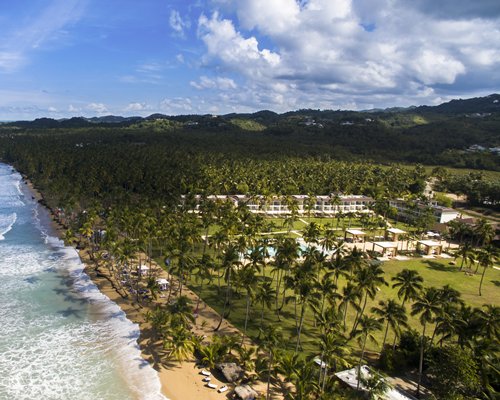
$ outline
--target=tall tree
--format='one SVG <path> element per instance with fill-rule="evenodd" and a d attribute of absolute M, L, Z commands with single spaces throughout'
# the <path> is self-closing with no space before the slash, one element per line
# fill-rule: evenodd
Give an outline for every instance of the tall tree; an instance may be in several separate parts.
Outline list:
<path fill-rule="evenodd" d="M 411 315 L 421 315 L 418 317 L 423 328 L 421 337 L 420 352 L 419 370 L 417 390 L 417 396 L 420 396 L 420 389 L 422 378 L 425 341 L 425 333 L 427 324 L 433 322 L 436 315 L 440 313 L 442 303 L 439 290 L 433 287 L 425 289 L 417 298 L 413 304 Z"/>

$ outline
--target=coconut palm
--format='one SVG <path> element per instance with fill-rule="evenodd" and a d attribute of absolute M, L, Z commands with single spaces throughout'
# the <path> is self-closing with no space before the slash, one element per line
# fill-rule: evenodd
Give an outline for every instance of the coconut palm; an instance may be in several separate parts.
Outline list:
<path fill-rule="evenodd" d="M 492 267 L 498 261 L 499 257 L 499 253 L 497 248 L 490 244 L 482 248 L 477 251 L 477 259 L 479 266 L 483 266 L 483 271 L 481 277 L 479 288 L 479 296 L 483 295 L 481 291 L 484 278 L 487 268 Z"/>
<path fill-rule="evenodd" d="M 378 290 L 380 290 L 379 286 L 389 284 L 385 281 L 384 272 L 380 264 L 373 263 L 368 265 L 368 267 L 361 269 L 357 271 L 355 279 L 358 290 L 363 296 L 364 300 L 360 300 L 359 304 L 360 309 L 356 318 L 352 330 L 352 334 L 356 329 L 360 318 L 364 313 L 367 303 L 368 297 L 374 299 Z M 361 307 L 361 301 L 363 301 L 363 305 Z"/>
<path fill-rule="evenodd" d="M 358 341 L 361 347 L 361 354 L 358 362 L 357 371 L 358 380 L 357 387 L 358 391 L 360 386 L 361 367 L 368 339 L 377 345 L 377 340 L 373 334 L 378 330 L 382 330 L 382 325 L 380 321 L 370 316 L 363 315 L 360 319 L 359 325 L 360 329 L 355 332 L 354 333 L 353 337 L 359 337 Z"/>
<path fill-rule="evenodd" d="M 224 273 L 227 286 L 226 287 L 226 293 L 224 302 L 223 306 L 223 310 L 220 317 L 219 323 L 213 331 L 218 331 L 223 321 L 226 316 L 226 310 L 230 303 L 230 299 L 232 288 L 232 274 L 236 266 L 240 266 L 239 254 L 236 245 L 230 245 L 223 251 L 222 266 Z"/>
<path fill-rule="evenodd" d="M 254 298 L 255 294 L 255 290 L 257 286 L 257 281 L 256 277 L 255 270 L 252 265 L 249 264 L 237 271 L 237 278 L 239 285 L 245 289 L 246 293 L 246 303 L 244 329 L 243 336 L 243 340 L 246 335 L 250 306 L 252 298 Z"/>
<path fill-rule="evenodd" d="M 481 218 L 473 229 L 473 232 L 477 239 L 476 246 L 484 246 L 490 243 L 492 239 L 493 239 L 495 235 L 495 231 L 493 227 L 485 217 Z"/>
<path fill-rule="evenodd" d="M 275 359 L 277 354 L 279 350 L 280 344 L 283 343 L 283 337 L 281 332 L 281 328 L 276 326 L 271 325 L 267 327 L 259 333 L 259 337 L 262 333 L 263 338 L 259 347 L 262 352 L 263 352 L 266 359 L 267 368 L 267 379 L 266 400 L 269 400 L 270 396 L 270 386 L 271 378 L 273 374 L 275 366 Z"/>
<path fill-rule="evenodd" d="M 455 261 L 457 257 L 461 257 L 461 261 L 459 271 L 462 271 L 463 267 L 468 265 L 472 265 L 472 264 L 475 260 L 475 254 L 474 249 L 471 242 L 467 241 L 460 245 L 458 249 L 455 253 Z"/>
<path fill-rule="evenodd" d="M 382 345 L 381 349 L 383 350 L 386 342 L 389 326 L 394 332 L 395 336 L 397 336 L 403 327 L 407 327 L 407 317 L 405 308 L 394 300 L 392 299 L 387 301 L 383 300 L 378 301 L 379 306 L 371 308 L 372 313 L 380 317 L 379 320 L 381 322 L 386 321 L 386 326 Z"/>
<path fill-rule="evenodd" d="M 420 395 L 420 388 L 422 377 L 424 352 L 425 338 L 425 333 L 427 324 L 433 322 L 435 317 L 440 313 L 442 304 L 439 290 L 433 286 L 425 289 L 416 299 L 412 306 L 412 310 L 411 315 L 420 315 L 419 319 L 422 326 L 423 327 L 421 339 L 419 369 L 419 373 L 417 389 L 417 395 Z"/>
<path fill-rule="evenodd" d="M 169 338 L 164 341 L 164 347 L 167 351 L 167 358 L 176 360 L 181 362 L 191 357 L 194 351 L 195 347 L 194 340 L 193 342 L 192 333 L 188 329 L 181 325 L 171 328 Z"/>
<path fill-rule="evenodd" d="M 480 336 L 486 339 L 495 341 L 494 340 L 498 341 L 500 334 L 500 307 L 490 304 L 486 304 L 480 309 L 477 308 L 473 310 L 473 317 L 477 324 L 478 324 Z"/>
<path fill-rule="evenodd" d="M 335 372 L 341 369 L 348 367 L 349 363 L 348 359 L 350 354 L 350 349 L 347 344 L 348 340 L 345 336 L 337 332 L 330 331 L 320 335 L 320 348 L 321 352 L 320 361 L 320 366 L 325 366 L 321 368 L 318 380 L 318 385 L 320 388 L 320 392 L 324 391 L 329 371 L 331 369 Z"/>
<path fill-rule="evenodd" d="M 260 313 L 260 318 L 259 329 L 261 329 L 263 321 L 265 306 L 269 309 L 271 308 L 276 295 L 274 290 L 270 281 L 266 280 L 261 280 L 257 286 L 254 297 L 255 301 L 261 306 Z"/>
<path fill-rule="evenodd" d="M 350 306 L 352 306 L 356 312 L 359 312 L 360 308 L 358 304 L 362 299 L 362 295 L 359 291 L 357 287 L 352 282 L 348 282 L 346 286 L 344 287 L 340 296 L 340 308 L 342 309 L 343 317 L 343 321 L 344 331 L 346 328 L 346 320 L 348 308 Z"/>
<path fill-rule="evenodd" d="M 325 274 L 321 279 L 315 281 L 314 284 L 315 289 L 320 293 L 321 301 L 321 307 L 320 312 L 323 312 L 325 304 L 325 300 L 328 298 L 331 298 L 331 294 L 337 290 L 337 286 L 332 280 L 329 275 Z"/>
<path fill-rule="evenodd" d="M 402 299 L 402 307 L 407 300 L 412 300 L 416 298 L 422 289 L 423 278 L 419 274 L 416 270 L 404 269 L 392 278 L 393 283 L 391 288 L 398 288 L 397 294 L 399 299 L 403 298 Z"/>

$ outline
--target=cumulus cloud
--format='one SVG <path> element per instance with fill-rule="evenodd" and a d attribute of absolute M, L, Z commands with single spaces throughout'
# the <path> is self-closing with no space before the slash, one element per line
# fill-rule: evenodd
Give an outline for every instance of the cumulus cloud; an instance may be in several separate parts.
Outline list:
<path fill-rule="evenodd" d="M 86 108 L 88 111 L 97 112 L 95 113 L 101 114 L 109 112 L 108 109 L 105 104 L 101 103 L 91 103 L 87 105 Z"/>
<path fill-rule="evenodd" d="M 190 23 L 189 20 L 183 20 L 183 19 L 180 14 L 177 10 L 172 10 L 170 14 L 169 21 L 170 28 L 178 35 L 183 37 L 185 34 L 185 29 L 190 27 Z"/>
<path fill-rule="evenodd" d="M 203 15 L 199 18 L 199 35 L 207 47 L 208 53 L 208 60 L 212 57 L 219 59 L 228 67 L 243 74 L 253 76 L 260 76 L 264 74 L 267 68 L 273 68 L 278 66 L 280 62 L 280 56 L 268 49 L 260 50 L 258 40 L 254 37 L 244 38 L 240 33 L 236 31 L 232 21 L 219 18 L 218 13 L 214 13 L 210 19 Z"/>
<path fill-rule="evenodd" d="M 230 102 L 240 101 L 258 108 L 268 105 L 275 110 L 296 104 L 301 107 L 310 104 L 316 109 L 322 103 L 329 109 L 345 103 L 357 108 L 386 101 L 392 105 L 402 98 L 407 105 L 409 101 L 431 102 L 438 98 L 445 98 L 450 92 L 461 93 L 467 79 L 474 77 L 476 92 L 493 86 L 500 85 L 499 74 L 495 72 L 500 66 L 500 3 L 496 1 L 473 2 L 444 0 L 438 4 L 425 0 L 418 2 L 406 0 L 316 0 L 300 1 L 290 0 L 236 0 L 223 3 L 226 16 L 215 12 L 209 17 L 202 15 L 198 22 L 198 35 L 206 47 L 203 63 L 217 74 L 235 75 L 245 80 L 243 96 L 248 100 L 237 98 L 235 93 L 225 93 L 225 99 Z M 192 81 L 191 86 L 200 89 L 219 89 L 214 78 L 201 77 L 199 81 Z M 443 13 L 439 10 L 454 8 L 454 12 Z"/>
<path fill-rule="evenodd" d="M 161 101 L 159 106 L 161 111 L 165 113 L 173 115 L 178 114 L 184 114 L 194 112 L 195 108 L 194 108 L 192 100 L 188 98 L 176 97 L 178 98 L 166 98 Z"/>
<path fill-rule="evenodd" d="M 237 86 L 233 79 L 220 77 L 216 77 L 215 80 L 205 76 L 201 76 L 198 82 L 192 81 L 191 80 L 190 85 L 200 90 L 207 89 L 214 89 L 227 90 L 236 89 Z"/>
<path fill-rule="evenodd" d="M 128 112 L 131 111 L 144 111 L 149 109 L 148 105 L 145 103 L 134 102 L 130 103 L 126 106 L 124 111 Z"/>

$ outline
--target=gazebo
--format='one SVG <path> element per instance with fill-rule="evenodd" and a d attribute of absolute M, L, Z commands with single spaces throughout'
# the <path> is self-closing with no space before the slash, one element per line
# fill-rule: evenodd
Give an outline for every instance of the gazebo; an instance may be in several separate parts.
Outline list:
<path fill-rule="evenodd" d="M 424 248 L 423 253 L 427 255 L 433 255 L 433 254 L 437 255 L 441 254 L 442 250 L 442 246 L 441 242 L 433 240 L 419 240 L 417 243 L 417 250 L 418 252 L 422 251 L 422 247 Z"/>
<path fill-rule="evenodd" d="M 390 228 L 386 230 L 385 237 L 386 240 L 396 242 L 399 240 L 399 236 L 407 233 L 405 231 L 398 228 Z"/>
<path fill-rule="evenodd" d="M 388 255 L 392 257 L 396 256 L 398 244 L 398 242 L 394 241 L 381 241 L 379 242 L 373 242 L 373 245 L 372 250 L 375 251 L 375 247 L 380 247 L 382 250 L 382 256 Z"/>
<path fill-rule="evenodd" d="M 347 239 L 347 235 L 349 234 L 352 238 L 353 242 L 363 242 L 364 240 L 365 232 L 362 231 L 357 229 L 347 229 L 345 232 L 344 238 Z"/>
<path fill-rule="evenodd" d="M 138 273 L 141 275 L 143 275 L 149 272 L 149 266 L 145 265 L 140 265 L 138 268 Z"/>
<path fill-rule="evenodd" d="M 163 278 L 158 278 L 156 281 L 160 290 L 163 291 L 167 290 L 169 283 L 169 281 L 167 279 Z"/>

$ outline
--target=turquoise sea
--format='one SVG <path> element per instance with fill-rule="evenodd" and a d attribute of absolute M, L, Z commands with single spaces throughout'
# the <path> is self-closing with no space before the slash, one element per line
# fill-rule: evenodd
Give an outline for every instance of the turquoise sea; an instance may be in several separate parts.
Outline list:
<path fill-rule="evenodd" d="M 160 384 L 156 371 L 142 359 L 137 343 L 139 333 L 138 326 L 129 321 L 117 305 L 101 294 L 83 271 L 83 267 L 75 250 L 66 246 L 51 233 L 48 212 L 35 202 L 25 187 L 20 175 L 9 166 L 0 163 L 0 399 L 43 399 L 86 400 L 165 399 L 160 392 Z"/>

